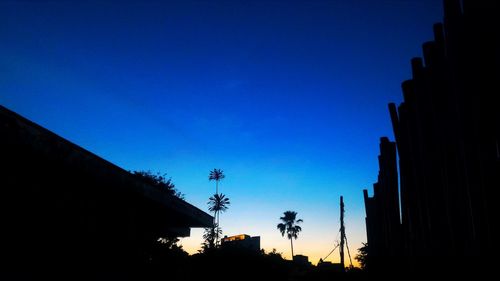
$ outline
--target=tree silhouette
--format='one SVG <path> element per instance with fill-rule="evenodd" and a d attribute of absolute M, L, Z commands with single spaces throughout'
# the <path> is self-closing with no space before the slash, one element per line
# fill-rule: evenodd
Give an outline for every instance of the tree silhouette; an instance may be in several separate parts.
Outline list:
<path fill-rule="evenodd" d="M 174 184 L 171 178 L 166 179 L 166 174 L 161 175 L 158 171 L 155 175 L 149 170 L 147 171 L 133 171 L 132 173 L 135 177 L 148 184 L 156 188 L 162 192 L 165 192 L 169 194 L 177 197 L 184 200 L 184 195 L 176 189 Z"/>
<path fill-rule="evenodd" d="M 214 194 L 211 198 L 210 196 L 208 204 L 209 206 L 209 211 L 214 212 L 214 221 L 215 219 L 214 225 L 219 226 L 219 222 L 220 212 L 225 212 L 230 204 L 229 198 L 227 198 L 224 194 L 220 193 L 222 194 Z M 219 240 L 219 234 L 220 233 L 216 232 L 216 244 L 218 244 Z"/>
<path fill-rule="evenodd" d="M 291 243 L 291 247 L 292 259 L 292 261 L 294 256 L 293 249 L 293 239 L 297 239 L 298 235 L 298 234 L 302 229 L 298 224 L 302 223 L 304 221 L 301 219 L 296 220 L 297 212 L 293 211 L 285 211 L 283 217 L 280 217 L 280 220 L 283 221 L 276 226 L 281 233 L 283 237 L 286 233 L 287 234 L 287 238 L 290 239 Z"/>
<path fill-rule="evenodd" d="M 222 229 L 216 224 L 214 224 L 213 227 L 209 228 L 205 228 L 204 231 L 203 237 L 204 241 L 202 244 L 202 250 L 199 252 L 205 252 L 205 253 L 215 248 L 216 244 L 216 239 L 218 236 L 222 234 Z"/>
<path fill-rule="evenodd" d="M 157 243 L 158 242 L 163 246 L 168 249 L 173 250 L 179 248 L 177 249 L 182 249 L 182 245 L 180 245 L 178 244 L 180 240 L 179 238 L 170 236 L 165 236 L 167 237 L 162 237 L 157 239 Z"/>
<path fill-rule="evenodd" d="M 358 253 L 355 257 L 355 258 L 359 263 L 361 268 L 363 269 L 367 269 L 368 253 L 368 243 L 362 243 L 363 246 L 358 249 Z"/>
<path fill-rule="evenodd" d="M 273 257 L 277 259 L 283 259 L 282 254 L 283 253 L 277 252 L 277 251 L 274 247 L 271 252 L 267 253 L 268 256 Z"/>
<path fill-rule="evenodd" d="M 214 180 L 216 181 L 216 194 L 218 194 L 218 185 L 219 181 L 225 178 L 225 176 L 223 172 L 223 170 L 214 168 L 209 174 L 209 181 Z"/>

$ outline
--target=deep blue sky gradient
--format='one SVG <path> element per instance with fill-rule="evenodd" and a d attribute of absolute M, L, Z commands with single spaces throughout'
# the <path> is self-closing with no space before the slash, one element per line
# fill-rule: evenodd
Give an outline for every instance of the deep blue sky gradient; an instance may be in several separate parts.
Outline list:
<path fill-rule="evenodd" d="M 379 136 L 393 136 L 386 103 L 401 101 L 400 83 L 411 76 L 409 62 L 412 57 L 421 55 L 421 44 L 432 39 L 432 24 L 442 20 L 442 3 L 437 0 L 331 1 L 0 1 L 0 103 L 24 116 L 127 170 L 149 170 L 168 173 L 189 202 L 205 210 L 207 198 L 214 192 L 214 185 L 207 180 L 209 169 L 222 168 L 227 175 L 220 190 L 231 198 L 232 206 L 221 218 L 221 223 L 227 235 L 243 233 L 262 236 L 262 246 L 268 250 L 272 248 L 289 255 L 288 243 L 275 228 L 282 211 L 295 210 L 304 221 L 302 234 L 297 242 L 297 252 L 311 256 L 313 262 L 328 253 L 333 246 L 338 228 L 338 196 L 345 195 L 347 234 L 351 236 L 352 249 L 357 249 L 365 237 L 362 191 L 376 181 Z M 182 241 L 193 252 L 201 242 L 201 232 L 194 230 L 192 237 Z"/>

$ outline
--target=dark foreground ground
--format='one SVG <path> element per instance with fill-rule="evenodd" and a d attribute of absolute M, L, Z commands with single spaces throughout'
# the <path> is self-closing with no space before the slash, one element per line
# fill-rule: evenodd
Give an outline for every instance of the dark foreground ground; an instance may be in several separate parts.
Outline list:
<path fill-rule="evenodd" d="M 283 259 L 280 254 L 270 253 L 223 250 L 209 251 L 205 253 L 190 255 L 181 250 L 174 251 L 170 250 L 159 250 L 145 264 L 131 264 L 124 266 L 117 265 L 96 267 L 88 267 L 84 265 L 62 266 L 45 264 L 41 260 L 39 264 L 16 268 L 5 268 L 0 271 L 0 280 L 107 280 L 143 280 L 147 281 L 168 280 L 202 280 L 206 281 L 215 280 L 219 281 L 234 280 L 365 280 L 366 273 L 358 269 L 347 270 L 346 272 L 339 272 L 338 268 L 321 267 L 308 264 L 300 264 Z"/>
<path fill-rule="evenodd" d="M 105 281 L 116 280 L 122 281 L 135 280 L 153 281 L 168 280 L 201 280 L 205 281 L 246 280 L 320 281 L 325 280 L 419 280 L 434 279 L 444 277 L 444 280 L 462 279 L 469 276 L 481 277 L 496 274 L 492 266 L 486 267 L 470 261 L 458 263 L 442 261 L 430 262 L 425 266 L 410 270 L 395 263 L 384 265 L 382 272 L 366 271 L 357 268 L 347 269 L 343 272 L 337 267 L 327 264 L 320 266 L 295 262 L 283 259 L 279 253 L 268 253 L 226 249 L 219 249 L 193 255 L 189 255 L 180 248 L 170 249 L 159 247 L 145 261 L 124 265 L 110 261 L 107 265 L 97 265 L 64 263 L 62 259 L 60 264 L 49 263 L 42 260 L 34 264 L 26 264 L 18 263 L 14 266 L 6 266 L 5 260 L 0 268 L 0 280 L 101 280 Z"/>

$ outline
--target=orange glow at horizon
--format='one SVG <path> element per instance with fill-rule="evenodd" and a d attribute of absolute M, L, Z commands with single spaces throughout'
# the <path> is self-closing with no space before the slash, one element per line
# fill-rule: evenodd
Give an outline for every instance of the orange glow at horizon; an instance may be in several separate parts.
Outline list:
<path fill-rule="evenodd" d="M 284 196 L 280 202 L 265 202 L 262 197 L 244 193 L 231 197 L 231 208 L 221 216 L 221 224 L 223 232 L 222 237 L 244 234 L 252 236 L 260 236 L 260 247 L 268 253 L 275 249 L 286 259 L 291 260 L 291 249 L 290 240 L 282 236 L 277 227 L 281 215 L 287 210 L 295 210 L 298 214 L 297 219 L 304 219 L 301 224 L 302 230 L 299 234 L 297 239 L 293 241 L 294 254 L 308 256 L 310 262 L 315 265 L 322 259 L 334 263 L 340 263 L 339 252 L 337 248 L 326 260 L 325 258 L 340 241 L 339 195 L 332 192 L 326 192 L 321 195 L 325 202 L 321 202 L 314 198 L 291 199 Z M 347 239 L 353 265 L 359 267 L 359 263 L 354 259 L 358 250 L 366 240 L 365 217 L 364 209 L 356 207 L 362 205 L 362 196 L 344 196 L 346 210 L 344 219 Z M 192 228 L 190 237 L 182 238 L 180 243 L 187 252 L 191 254 L 197 253 L 203 241 L 203 229 Z M 346 266 L 350 266 L 348 252 L 346 247 L 344 261 Z M 356 188 L 346 184 L 342 188 L 352 190 Z M 192 202 L 201 207 L 204 201 Z M 225 184 L 230 184 L 229 179 Z M 341 188 L 333 186 L 337 189 Z"/>
<path fill-rule="evenodd" d="M 336 244 L 334 244 L 327 238 L 316 237 L 316 239 L 314 239 L 312 234 L 308 235 L 306 234 L 293 241 L 295 255 L 305 255 L 313 265 L 317 265 L 320 259 L 324 259 Z M 261 249 L 264 249 L 267 254 L 274 249 L 286 259 L 291 260 L 291 251 L 290 240 L 283 238 L 278 232 L 276 236 L 271 233 L 266 233 L 266 235 L 262 235 L 252 234 L 251 236 L 261 236 Z M 183 249 L 191 255 L 197 253 L 201 248 L 203 229 L 191 229 L 191 237 L 182 238 L 180 243 L 183 247 Z M 359 267 L 359 263 L 354 258 L 357 253 L 357 249 L 361 247 L 361 240 L 354 238 L 358 237 L 354 237 L 348 241 L 353 265 L 355 267 Z M 339 251 L 338 248 L 325 260 L 334 263 L 340 263 Z M 346 248 L 344 260 L 346 268 L 350 265 L 349 257 Z M 351 242 L 351 240 L 360 242 Z"/>

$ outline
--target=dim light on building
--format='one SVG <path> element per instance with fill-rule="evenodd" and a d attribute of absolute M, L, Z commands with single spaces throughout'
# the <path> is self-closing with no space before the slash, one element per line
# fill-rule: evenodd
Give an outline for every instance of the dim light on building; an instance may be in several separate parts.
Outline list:
<path fill-rule="evenodd" d="M 222 241 L 222 247 L 230 248 L 247 249 L 255 251 L 259 251 L 260 249 L 260 236 L 256 236 L 252 237 L 250 235 L 244 234 L 240 234 L 238 235 L 231 236 L 229 237 L 225 236 L 221 241 Z"/>
<path fill-rule="evenodd" d="M 237 235 L 228 237 L 224 237 L 222 240 L 223 244 L 224 242 L 235 241 L 239 241 L 251 238 L 249 235 L 243 234 L 239 234 L 241 235 Z"/>

